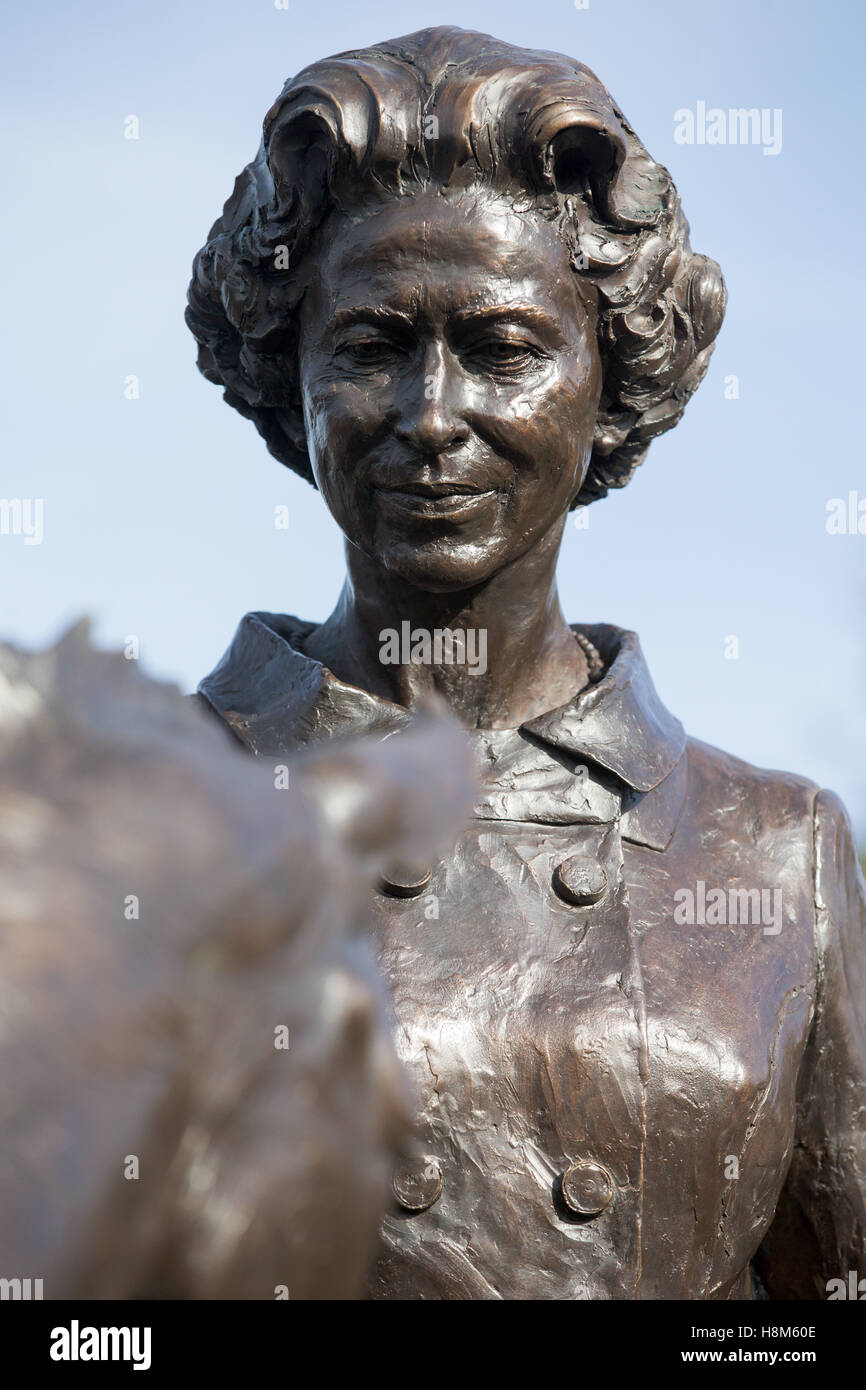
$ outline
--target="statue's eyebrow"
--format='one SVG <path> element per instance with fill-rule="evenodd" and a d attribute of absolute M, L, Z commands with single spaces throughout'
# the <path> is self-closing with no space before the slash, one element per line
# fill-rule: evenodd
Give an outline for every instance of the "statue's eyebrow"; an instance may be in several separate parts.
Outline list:
<path fill-rule="evenodd" d="M 380 305 L 358 305 L 338 310 L 330 320 L 328 326 L 330 330 L 335 331 L 359 323 L 369 323 L 388 326 L 405 330 L 410 330 L 415 326 L 412 317 L 397 310 Z"/>
<path fill-rule="evenodd" d="M 457 310 L 452 319 L 460 329 L 487 323 L 515 322 L 561 340 L 563 331 L 557 321 L 537 305 L 521 302 Z M 328 329 L 333 332 L 362 322 L 407 332 L 414 331 L 418 325 L 412 316 L 389 306 L 377 305 L 356 305 L 338 310 L 328 323 Z"/>
<path fill-rule="evenodd" d="M 533 326 L 541 330 L 561 332 L 557 321 L 536 305 L 517 302 L 459 311 L 454 316 L 455 321 L 461 326 L 479 323 L 519 321 L 527 326 Z"/>

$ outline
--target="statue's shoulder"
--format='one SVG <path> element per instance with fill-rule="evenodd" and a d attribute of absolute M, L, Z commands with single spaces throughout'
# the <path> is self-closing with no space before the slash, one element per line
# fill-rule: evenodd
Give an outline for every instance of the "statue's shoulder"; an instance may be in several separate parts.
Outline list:
<path fill-rule="evenodd" d="M 839 796 L 806 777 L 782 771 L 760 768 L 697 739 L 687 739 L 688 789 L 681 824 L 692 827 L 696 846 L 722 848 L 724 853 L 742 863 L 762 864 L 767 872 L 773 867 L 809 880 L 814 904 L 820 913 L 823 904 L 837 903 L 836 917 L 861 923 L 859 930 L 866 933 L 866 884 L 859 866 L 850 818 Z"/>
<path fill-rule="evenodd" d="M 720 813 L 739 810 L 744 815 L 751 813 L 756 826 L 800 816 L 811 817 L 816 797 L 820 790 L 819 785 L 807 777 L 781 770 L 763 768 L 690 736 L 686 743 L 688 757 L 690 794 L 709 804 L 717 805 Z"/>

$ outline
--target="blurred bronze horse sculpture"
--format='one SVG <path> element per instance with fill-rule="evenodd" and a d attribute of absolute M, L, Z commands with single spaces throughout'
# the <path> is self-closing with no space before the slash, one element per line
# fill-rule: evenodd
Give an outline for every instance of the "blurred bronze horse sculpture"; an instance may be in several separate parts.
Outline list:
<path fill-rule="evenodd" d="M 4 1027 L 0 1039 L 0 1192 L 4 1214 L 0 1261 L 4 1298 L 237 1298 L 254 1299 L 355 1298 L 363 1288 L 408 1111 L 408 1094 L 390 1041 L 386 1008 L 370 949 L 359 937 L 370 888 L 390 853 L 416 854 L 446 836 L 472 803 L 462 736 L 440 719 L 394 745 L 355 741 L 268 768 L 256 765 L 178 690 L 147 679 L 122 654 L 93 651 L 83 623 L 47 652 L 31 653 L 0 645 L 0 957 Z"/>

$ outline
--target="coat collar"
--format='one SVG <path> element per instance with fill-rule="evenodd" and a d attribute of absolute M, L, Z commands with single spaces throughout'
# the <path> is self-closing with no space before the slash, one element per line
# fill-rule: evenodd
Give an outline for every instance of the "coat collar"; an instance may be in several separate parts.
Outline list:
<path fill-rule="evenodd" d="M 566 704 L 522 725 L 521 732 L 610 774 L 623 785 L 623 836 L 661 850 L 672 836 L 685 792 L 684 729 L 658 698 L 635 634 L 604 623 L 577 627 L 598 649 L 605 664 L 601 677 Z M 405 708 L 339 680 L 321 664 L 297 649 L 315 625 L 292 617 L 259 612 L 245 615 L 227 652 L 212 673 L 200 683 L 199 694 L 253 753 L 278 757 L 324 739 L 367 733 L 382 737 L 401 729 L 411 716 Z"/>
<path fill-rule="evenodd" d="M 679 761 L 686 743 L 682 723 L 667 711 L 656 693 L 636 634 L 605 624 L 579 625 L 577 629 L 597 647 L 605 664 L 601 678 L 578 694 L 571 702 L 524 724 L 522 729 L 572 754 L 588 759 L 612 773 L 634 791 L 649 792 L 668 776 Z"/>

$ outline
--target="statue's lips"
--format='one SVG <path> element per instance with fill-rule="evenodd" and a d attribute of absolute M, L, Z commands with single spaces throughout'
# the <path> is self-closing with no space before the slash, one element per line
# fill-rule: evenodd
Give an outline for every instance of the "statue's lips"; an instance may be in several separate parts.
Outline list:
<path fill-rule="evenodd" d="M 462 483 L 437 482 L 427 484 L 415 483 L 401 487 L 379 487 L 375 489 L 378 502 L 384 510 L 404 517 L 438 519 L 462 519 L 483 508 L 495 494 L 495 489 L 478 489 Z"/>

